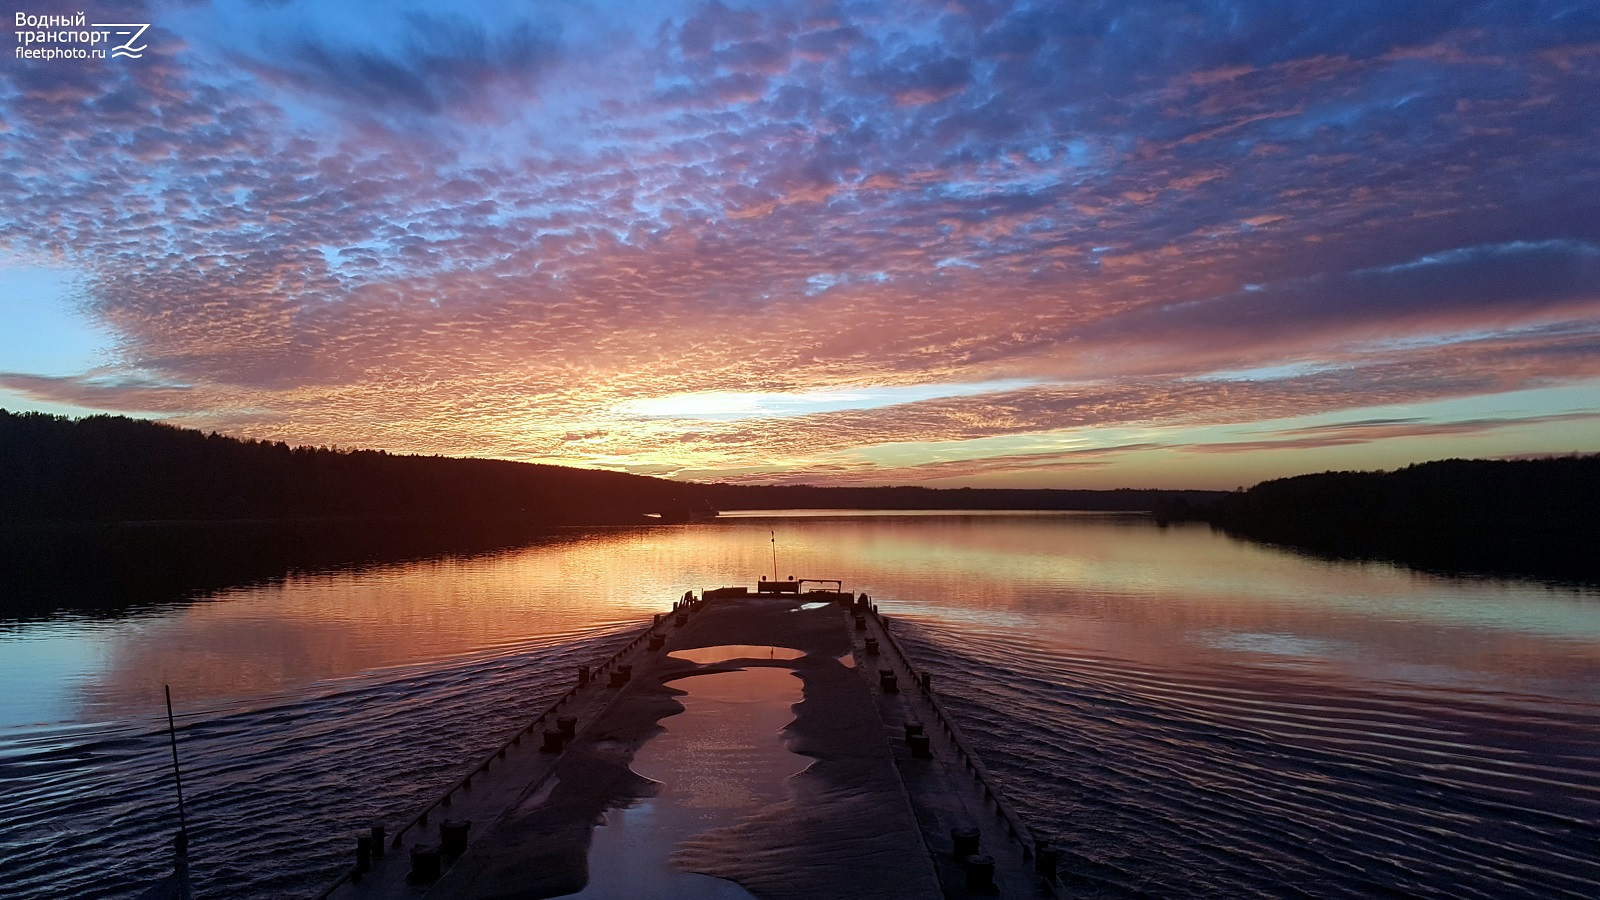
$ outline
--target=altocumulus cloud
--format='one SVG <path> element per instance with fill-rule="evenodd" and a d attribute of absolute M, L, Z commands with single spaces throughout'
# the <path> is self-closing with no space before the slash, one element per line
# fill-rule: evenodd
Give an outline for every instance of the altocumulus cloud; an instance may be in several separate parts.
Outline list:
<path fill-rule="evenodd" d="M 287 440 L 572 461 L 685 473 L 784 466 L 870 479 L 837 456 L 866 448 L 1129 426 L 1182 428 L 1577 383 L 1597 376 L 1600 113 L 1587 95 L 1600 74 L 1600 10 L 1554 2 L 1450 2 L 870 3 L 832 10 L 810 4 L 626 3 L 518 8 L 471 0 L 457 4 L 237 3 L 150 9 L 152 52 L 136 66 L 11 64 L 0 70 L 0 244 L 10 256 L 80 274 L 90 287 L 85 310 L 116 337 L 113 366 L 74 378 L 6 374 L 8 390 L 88 408 L 151 409 L 192 424 Z M 618 414 L 667 397 L 712 394 L 807 398 L 858 391 L 899 399 L 870 409 L 785 409 L 781 439 L 757 421 L 688 421 Z M 995 472 L 1047 468 L 1044 463 L 1014 453 L 995 455 Z M 982 473 L 980 452 L 933 472 Z"/>

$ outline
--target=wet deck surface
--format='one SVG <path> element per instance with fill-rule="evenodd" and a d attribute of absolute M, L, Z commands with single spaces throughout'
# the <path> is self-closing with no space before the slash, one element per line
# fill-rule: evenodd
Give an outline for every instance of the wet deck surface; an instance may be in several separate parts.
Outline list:
<path fill-rule="evenodd" d="M 846 594 L 829 604 L 808 596 L 717 598 L 652 628 L 663 647 L 642 634 L 624 653 L 484 766 L 404 835 L 361 878 L 336 885 L 330 897 L 488 899 L 492 898 L 696 896 L 777 900 L 818 896 L 876 898 L 1055 896 L 1033 872 L 1027 834 L 986 793 L 964 740 L 943 727 L 930 692 L 924 693 L 876 613 L 863 611 L 858 629 Z M 471 822 L 465 852 L 444 855 L 441 878 L 413 884 L 409 848 L 437 843 L 444 818 Z M 952 854 L 950 828 L 978 826 L 982 852 L 996 858 L 996 890 L 968 892 L 963 864 Z M 545 730 L 569 715 L 576 719 L 576 737 L 559 753 L 540 752 Z M 918 758 L 910 751 L 903 722 L 922 721 L 933 758 Z M 632 665 L 632 677 L 618 689 L 607 685 L 619 665 Z M 894 670 L 899 690 L 885 691 L 879 672 Z M 786 679 L 796 679 L 801 691 L 785 692 Z M 878 653 L 865 652 L 869 636 L 878 643 Z"/>

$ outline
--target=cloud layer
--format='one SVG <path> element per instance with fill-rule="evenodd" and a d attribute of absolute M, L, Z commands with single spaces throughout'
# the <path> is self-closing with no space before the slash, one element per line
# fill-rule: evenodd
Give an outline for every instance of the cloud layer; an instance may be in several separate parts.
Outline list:
<path fill-rule="evenodd" d="M 1586 89 L 1600 74 L 1600 11 L 1546 2 L 1196 3 L 608 4 L 506 16 L 499 4 L 229 4 L 149 7 L 151 51 L 140 61 L 7 61 L 0 73 L 0 245 L 12 258 L 71 270 L 89 283 L 88 313 L 117 335 L 116 365 L 71 379 L 0 370 L 0 387 L 46 401 L 155 412 L 175 421 L 274 439 L 553 460 L 700 476 L 916 480 L 1017 471 L 1019 454 L 1000 449 L 957 461 L 939 456 L 950 443 L 1081 436 L 1104 457 L 1200 443 L 1184 430 L 1427 403 L 1578 383 L 1600 377 L 1600 119 Z M 927 397 L 886 406 L 741 418 L 638 414 L 677 394 L 813 395 L 857 389 Z M 906 464 L 878 462 L 879 449 L 926 446 Z M 1127 428 L 1166 429 L 1160 442 L 1117 438 Z M 952 394 L 940 386 L 995 383 L 995 391 Z M 1064 479 L 1092 460 L 1059 457 Z"/>

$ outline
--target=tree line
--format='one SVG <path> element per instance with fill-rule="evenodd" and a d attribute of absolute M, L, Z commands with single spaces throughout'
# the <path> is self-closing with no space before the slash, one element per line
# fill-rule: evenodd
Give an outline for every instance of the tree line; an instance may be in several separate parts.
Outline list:
<path fill-rule="evenodd" d="M 646 515 L 712 509 L 821 508 L 1099 510 L 1147 511 L 1166 503 L 1214 499 L 1214 492 L 975 489 L 970 488 L 769 486 L 688 483 L 632 474 L 498 460 L 392 454 L 381 451 L 307 447 L 229 437 L 155 422 L 105 415 L 73 419 L 39 413 L 0 412 L 0 522 L 110 522 L 336 518 L 398 518 L 556 525 L 624 524 L 649 521 Z"/>
<path fill-rule="evenodd" d="M 1196 512 L 1196 516 L 1238 535 L 1337 557 L 1389 559 L 1427 569 L 1591 581 L 1600 580 L 1600 454 L 1525 460 L 1446 460 L 1417 464 L 1393 471 L 1337 471 L 1265 481 Z"/>
<path fill-rule="evenodd" d="M 496 460 L 389 454 L 383 451 L 317 448 L 235 438 L 118 416 L 93 416 L 80 419 L 0 410 L 0 519 L 15 521 L 117 521 L 395 517 L 571 524 L 639 522 L 645 514 L 687 499 L 682 486 L 665 480 L 620 473 Z"/>

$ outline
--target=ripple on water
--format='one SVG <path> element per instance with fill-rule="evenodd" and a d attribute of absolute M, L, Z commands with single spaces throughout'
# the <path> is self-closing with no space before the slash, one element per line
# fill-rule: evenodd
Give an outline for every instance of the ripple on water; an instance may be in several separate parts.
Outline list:
<path fill-rule="evenodd" d="M 403 820 L 434 798 L 461 773 L 462 762 L 480 755 L 528 721 L 567 688 L 573 667 L 607 655 L 623 639 L 610 627 L 597 634 L 540 646 L 530 645 L 390 673 L 389 680 L 352 679 L 290 703 L 229 713 L 212 710 L 178 729 L 191 838 L 192 873 L 197 896 L 261 898 L 315 894 L 347 864 L 346 844 L 329 836 L 354 833 L 372 822 Z M 35 735 L 11 745 L 0 765 L 0 853 L 8 867 L 0 897 L 126 897 L 170 872 L 169 839 L 178 826 L 165 728 L 149 722 L 146 731 L 123 727 L 103 735 L 70 728 L 55 737 Z M 93 860 L 93 866 L 62 866 L 62 860 Z"/>
<path fill-rule="evenodd" d="M 1484 897 L 1511 894 L 1576 897 L 1600 896 L 1600 870 L 1591 853 L 1600 831 L 1600 783 L 1593 779 L 1600 715 L 1578 705 L 1546 711 L 1401 685 L 1355 687 L 1331 682 L 1313 671 L 1266 665 L 1211 669 L 1159 668 L 1111 658 L 1075 658 L 999 634 L 922 622 L 903 629 L 910 651 L 935 673 L 955 716 L 981 743 L 986 760 L 1027 817 L 1064 847 L 1077 896 L 1276 896 L 1286 884 L 1312 886 L 1316 896 L 1360 896 L 1397 892 L 1426 897 Z M 1250 649 L 1276 655 L 1289 649 L 1279 641 L 1249 640 Z"/>

